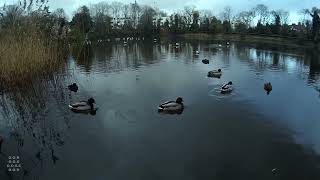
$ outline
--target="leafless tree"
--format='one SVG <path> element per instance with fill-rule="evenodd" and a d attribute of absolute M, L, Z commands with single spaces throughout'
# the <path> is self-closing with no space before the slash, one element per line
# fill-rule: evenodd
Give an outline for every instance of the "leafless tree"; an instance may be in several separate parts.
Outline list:
<path fill-rule="evenodd" d="M 310 10 L 308 9 L 302 9 L 301 12 L 302 14 L 307 15 L 308 14 L 309 15 L 313 15 L 314 12 L 317 12 L 319 14 L 320 13 L 320 9 L 316 8 L 318 7 L 314 7 Z"/>
<path fill-rule="evenodd" d="M 289 17 L 290 15 L 288 11 L 284 11 L 282 10 L 280 14 L 282 15 L 280 15 L 281 19 L 281 23 L 284 24 L 288 24 Z"/>
<path fill-rule="evenodd" d="M 269 11 L 267 6 L 263 4 L 258 4 L 254 9 L 256 13 L 259 17 L 259 22 L 260 20 L 261 24 L 265 24 L 267 23 L 270 16 L 270 11 Z"/>
<path fill-rule="evenodd" d="M 289 12 L 281 9 L 274 11 L 272 11 L 272 13 L 275 17 L 277 14 L 280 18 L 280 21 L 282 25 L 285 24 L 289 23 L 288 22 L 289 16 Z"/>
<path fill-rule="evenodd" d="M 298 12 L 303 16 L 301 20 L 304 24 L 305 23 L 309 20 L 308 19 L 307 17 L 309 17 L 309 13 L 310 14 L 308 9 L 302 9 Z"/>
<path fill-rule="evenodd" d="M 141 16 L 142 12 L 142 8 L 136 3 L 132 3 L 130 6 L 130 18 L 132 19 L 133 23 L 133 27 L 136 28 L 137 28 L 137 26 L 139 22 L 139 17 Z"/>
<path fill-rule="evenodd" d="M 111 10 L 111 6 L 106 2 L 100 2 L 96 4 L 91 4 L 90 7 L 90 13 L 92 16 L 96 16 L 97 14 L 104 15 L 109 15 L 109 16 L 111 15 L 110 10 Z"/>
<path fill-rule="evenodd" d="M 211 11 L 206 9 L 205 10 L 201 10 L 199 11 L 200 15 L 201 20 L 202 19 L 209 18 L 213 16 Z"/>
<path fill-rule="evenodd" d="M 185 21 L 188 26 L 191 25 L 192 21 L 193 14 L 195 10 L 195 6 L 185 6 L 184 9 L 183 13 L 185 17 Z"/>
<path fill-rule="evenodd" d="M 241 12 L 237 15 L 235 19 L 236 19 L 237 22 L 240 22 L 244 24 L 248 27 L 250 27 L 255 16 L 255 12 L 253 11 L 243 11 Z"/>
<path fill-rule="evenodd" d="M 130 11 L 129 13 L 130 7 L 128 4 L 126 4 L 122 6 L 122 9 L 124 18 L 127 18 L 125 19 L 129 18 L 129 15 Z"/>
<path fill-rule="evenodd" d="M 111 3 L 112 14 L 113 18 L 117 23 L 119 19 L 120 18 L 122 17 L 120 17 L 122 6 L 124 5 L 120 2 L 114 1 Z"/>
<path fill-rule="evenodd" d="M 53 15 L 57 17 L 58 18 L 66 18 L 66 14 L 63 8 L 60 8 L 56 9 L 53 13 Z"/>
<path fill-rule="evenodd" d="M 229 21 L 227 22 L 231 23 L 232 17 L 232 8 L 229 6 L 228 6 L 224 7 L 224 8 L 220 15 L 222 20 L 225 21 Z"/>

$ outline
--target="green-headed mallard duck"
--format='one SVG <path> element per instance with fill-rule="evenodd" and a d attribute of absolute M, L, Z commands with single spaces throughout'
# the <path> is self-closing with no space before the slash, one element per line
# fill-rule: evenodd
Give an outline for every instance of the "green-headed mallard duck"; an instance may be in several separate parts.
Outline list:
<path fill-rule="evenodd" d="M 96 111 L 98 109 L 93 105 L 95 104 L 95 100 L 93 98 L 90 98 L 86 101 L 82 101 L 75 103 L 69 105 L 69 107 L 73 112 L 86 113 L 91 113 Z"/>
<path fill-rule="evenodd" d="M 216 77 L 220 78 L 222 74 L 221 69 L 217 69 L 219 70 L 213 70 L 208 72 L 208 77 Z"/>
<path fill-rule="evenodd" d="M 183 99 L 180 97 L 179 97 L 175 100 L 177 101 L 169 101 L 165 102 L 158 106 L 158 111 L 161 112 L 175 113 L 182 112 L 184 108 L 184 106 L 182 102 L 183 102 Z"/>

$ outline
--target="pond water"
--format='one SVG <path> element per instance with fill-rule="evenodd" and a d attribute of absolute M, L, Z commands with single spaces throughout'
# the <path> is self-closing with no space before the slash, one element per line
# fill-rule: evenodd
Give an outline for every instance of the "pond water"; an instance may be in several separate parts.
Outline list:
<path fill-rule="evenodd" d="M 156 43 L 152 41 L 121 43 L 112 45 L 100 44 L 72 53 L 64 69 L 46 80 L 36 83 L 32 87 L 12 92 L 0 92 L 0 135 L 3 139 L 0 157 L 0 179 L 36 179 L 55 180 L 59 179 L 100 180 L 182 179 L 188 180 L 205 179 L 235 180 L 252 179 L 268 180 L 273 179 L 289 180 L 296 179 L 320 180 L 320 57 L 317 52 L 309 49 L 294 49 L 283 46 L 274 46 L 263 44 L 252 44 L 233 42 L 227 46 L 226 42 L 171 40 Z M 95 115 L 77 114 L 68 110 L 68 104 L 81 100 L 86 100 L 93 96 L 99 109 Z M 158 114 L 157 106 L 164 101 L 174 100 L 179 96 L 183 97 L 185 108 L 181 115 Z M 8 156 L 19 156 L 22 167 L 19 172 L 7 172 Z M 218 89 L 229 80 L 233 82 L 234 90 L 231 94 L 221 95 Z M 220 79 L 207 77 L 208 71 L 221 68 L 223 73 Z M 68 91 L 67 85 L 74 82 L 80 86 L 77 93 Z M 264 91 L 263 84 L 271 81 L 273 89 L 269 95 Z M 205 58 L 210 59 L 210 64 L 204 64 L 200 61 Z M 199 51 L 199 55 L 195 55 L 195 51 Z M 177 41 L 180 45 L 175 47 Z"/>

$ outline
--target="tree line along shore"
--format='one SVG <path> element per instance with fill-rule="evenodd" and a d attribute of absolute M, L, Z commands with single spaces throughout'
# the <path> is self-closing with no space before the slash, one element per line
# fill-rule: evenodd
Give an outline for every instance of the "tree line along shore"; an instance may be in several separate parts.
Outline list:
<path fill-rule="evenodd" d="M 248 10 L 235 13 L 230 6 L 225 7 L 219 12 L 197 9 L 192 6 L 186 6 L 182 9 L 170 14 L 151 6 L 138 4 L 136 1 L 128 4 L 117 2 L 108 3 L 103 1 L 98 3 L 80 7 L 73 13 L 72 17 L 68 17 L 63 8 L 51 10 L 47 1 L 19 0 L 17 4 L 3 5 L 0 10 L 0 86 L 26 84 L 35 79 L 55 72 L 64 64 L 70 49 L 70 44 L 75 43 L 81 44 L 86 41 L 100 42 L 117 38 L 139 37 L 178 36 L 197 38 L 208 36 L 212 38 L 227 37 L 232 40 L 236 35 L 242 37 L 255 35 L 262 37 L 266 40 L 272 38 L 292 38 L 298 43 L 309 41 L 319 45 L 320 10 L 316 7 L 300 10 L 301 21 L 289 24 L 289 12 L 281 9 L 277 10 L 271 10 L 263 4 L 259 4 Z"/>

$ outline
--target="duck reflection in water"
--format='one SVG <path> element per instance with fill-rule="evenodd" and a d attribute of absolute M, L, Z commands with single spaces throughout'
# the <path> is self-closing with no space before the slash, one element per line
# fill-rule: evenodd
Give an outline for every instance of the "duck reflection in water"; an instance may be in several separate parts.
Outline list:
<path fill-rule="evenodd" d="M 1 149 L 2 147 L 3 139 L 0 135 L 0 155 L 2 153 Z"/>
<path fill-rule="evenodd" d="M 54 151 L 52 148 L 51 153 L 51 158 L 54 164 L 56 164 L 56 161 L 60 159 L 58 157 L 54 155 Z"/>
<path fill-rule="evenodd" d="M 179 110 L 169 111 L 157 111 L 161 114 L 165 114 L 174 115 L 181 115 L 183 113 L 184 109 L 185 108 L 183 108 Z"/>
<path fill-rule="evenodd" d="M 95 116 L 97 111 L 97 109 L 90 110 L 84 111 L 79 111 L 72 109 L 71 110 L 72 112 L 82 114 L 87 114 L 88 115 L 89 114 L 93 116 Z"/>

